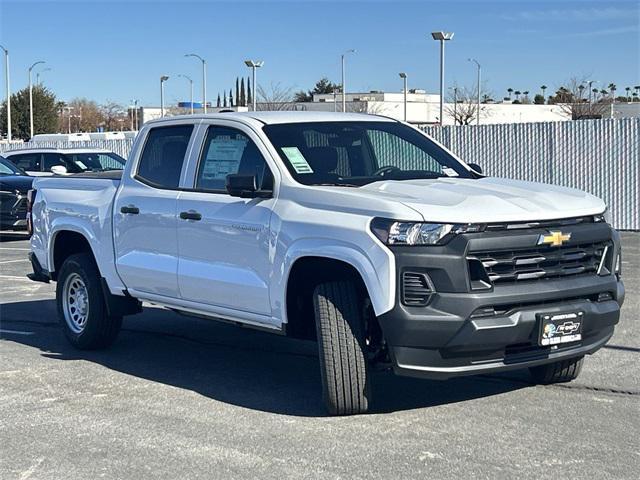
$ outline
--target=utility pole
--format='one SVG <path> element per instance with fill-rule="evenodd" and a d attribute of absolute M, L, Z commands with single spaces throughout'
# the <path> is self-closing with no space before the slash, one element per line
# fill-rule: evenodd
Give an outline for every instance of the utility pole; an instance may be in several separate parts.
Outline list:
<path fill-rule="evenodd" d="M 200 60 L 202 64 L 202 79 L 203 85 L 202 89 L 203 105 L 203 113 L 206 114 L 207 112 L 207 99 L 206 101 L 207 94 L 206 85 L 207 79 L 206 64 L 206 60 L 197 54 L 192 53 L 190 54 L 185 54 L 185 57 L 194 57 Z"/>
<path fill-rule="evenodd" d="M 341 55 L 341 67 L 342 84 L 341 88 L 342 92 L 342 113 L 346 112 L 346 96 L 347 90 L 346 91 L 345 69 L 345 58 L 346 54 L 350 53 L 354 53 L 357 51 L 354 49 L 349 49 Z"/>
<path fill-rule="evenodd" d="M 160 91 L 161 97 L 160 95 L 161 101 L 161 117 L 165 117 L 164 100 L 164 82 L 168 80 L 169 78 L 168 76 L 164 75 L 163 74 L 160 78 Z"/>
<path fill-rule="evenodd" d="M 439 118 L 441 127 L 443 125 L 444 107 L 444 92 L 445 88 L 444 73 L 445 51 L 445 41 L 451 40 L 455 34 L 452 32 L 446 32 L 440 31 L 438 32 L 432 32 L 431 34 L 433 39 L 440 42 L 440 105 L 439 112 L 440 118 Z"/>
<path fill-rule="evenodd" d="M 33 108 L 32 87 L 32 72 L 33 68 L 39 64 L 44 64 L 44 61 L 37 61 L 30 66 L 28 70 L 29 84 L 29 97 L 30 129 L 30 141 L 34 134 Z"/>
<path fill-rule="evenodd" d="M 403 84 L 404 84 L 403 88 L 404 96 L 403 100 L 404 108 L 404 122 L 407 122 L 407 75 L 404 71 L 398 74 L 403 80 Z"/>
<path fill-rule="evenodd" d="M 468 61 L 473 62 L 477 65 L 477 110 L 476 115 L 477 125 L 481 124 L 480 123 L 480 110 L 481 80 L 481 66 L 477 60 L 469 57 Z"/>
<path fill-rule="evenodd" d="M 7 141 L 10 143 L 12 140 L 11 110 L 10 78 L 9 67 L 9 51 L 4 46 L 0 45 L 0 48 L 4 51 L 5 61 L 5 75 L 6 91 L 7 129 Z"/>

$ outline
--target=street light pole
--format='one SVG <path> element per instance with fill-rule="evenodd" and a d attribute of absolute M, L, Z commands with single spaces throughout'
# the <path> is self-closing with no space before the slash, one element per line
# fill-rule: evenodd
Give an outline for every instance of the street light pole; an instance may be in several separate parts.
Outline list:
<path fill-rule="evenodd" d="M 341 91 L 342 89 L 342 112 L 346 112 L 346 95 L 347 91 L 346 89 L 345 70 L 345 58 L 346 54 L 350 53 L 354 53 L 357 51 L 354 49 L 350 49 L 346 51 L 341 55 L 341 66 L 342 86 Z"/>
<path fill-rule="evenodd" d="M 12 138 L 11 113 L 10 88 L 9 58 L 9 51 L 4 46 L 0 45 L 0 48 L 4 51 L 5 61 L 5 72 L 6 94 L 6 100 L 7 108 L 6 106 L 7 114 L 7 138 L 8 142 L 11 142 Z"/>
<path fill-rule="evenodd" d="M 33 68 L 39 64 L 44 64 L 44 61 L 37 61 L 30 66 L 28 70 L 29 84 L 29 96 L 30 128 L 30 140 L 34 135 L 33 109 L 32 86 L 32 72 Z"/>
<path fill-rule="evenodd" d="M 169 78 L 168 76 L 164 75 L 160 77 L 160 85 L 161 105 L 161 117 L 165 117 L 164 100 L 164 82 L 168 80 Z"/>
<path fill-rule="evenodd" d="M 444 45 L 445 41 L 451 40 L 455 34 L 452 32 L 444 32 L 440 31 L 438 32 L 432 32 L 431 34 L 433 39 L 440 42 L 440 104 L 439 113 L 440 125 L 443 126 L 444 104 L 444 92 L 445 88 L 444 83 L 444 71 L 445 51 L 445 47 Z"/>
<path fill-rule="evenodd" d="M 480 105 L 481 85 L 480 87 L 481 81 L 481 66 L 477 60 L 469 57 L 468 61 L 473 62 L 477 65 L 477 111 L 476 115 L 477 125 L 481 124 L 480 123 Z"/>
<path fill-rule="evenodd" d="M 254 112 L 256 111 L 257 107 L 257 96 L 258 88 L 257 90 L 256 70 L 264 65 L 264 62 L 262 61 L 245 60 L 245 65 L 250 68 L 252 68 L 253 86 L 254 91 L 253 92 L 253 97 L 252 99 L 253 103 L 252 107 Z"/>
<path fill-rule="evenodd" d="M 197 54 L 192 53 L 190 54 L 185 54 L 185 57 L 194 57 L 200 60 L 202 64 L 202 79 L 203 85 L 202 89 L 203 105 L 203 113 L 207 114 L 207 103 L 206 99 L 207 95 L 206 85 L 207 79 L 206 64 L 206 60 Z"/>
<path fill-rule="evenodd" d="M 404 122 L 407 122 L 407 75 L 404 71 L 398 74 L 403 80 L 404 87 L 403 88 L 404 96 L 403 100 L 404 108 Z"/>
<path fill-rule="evenodd" d="M 194 114 L 193 99 L 193 81 L 189 76 L 181 74 L 179 74 L 178 77 L 181 77 L 186 79 L 190 84 L 190 112 L 192 116 Z"/>

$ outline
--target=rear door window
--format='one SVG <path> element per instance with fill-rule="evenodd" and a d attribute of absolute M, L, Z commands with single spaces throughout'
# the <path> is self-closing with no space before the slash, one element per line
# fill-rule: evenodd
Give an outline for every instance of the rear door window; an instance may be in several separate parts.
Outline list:
<path fill-rule="evenodd" d="M 33 153 L 31 154 L 20 154 L 9 157 L 9 160 L 20 168 L 26 171 L 41 171 L 41 153 Z"/>
<path fill-rule="evenodd" d="M 156 188 L 171 189 L 178 188 L 189 141 L 194 128 L 193 125 L 177 125 L 175 126 L 152 128 L 147 136 L 145 144 L 138 166 L 136 177 L 140 181 Z"/>

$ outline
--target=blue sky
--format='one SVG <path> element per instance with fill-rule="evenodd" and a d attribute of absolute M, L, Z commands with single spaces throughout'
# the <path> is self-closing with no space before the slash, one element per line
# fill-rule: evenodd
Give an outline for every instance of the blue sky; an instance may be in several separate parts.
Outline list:
<path fill-rule="evenodd" d="M 295 89 L 309 89 L 322 75 L 339 82 L 341 52 L 352 47 L 358 51 L 347 59 L 347 84 L 349 91 L 401 90 L 400 70 L 408 72 L 410 88 L 438 89 L 438 47 L 428 34 L 434 30 L 455 31 L 455 38 L 447 44 L 446 84 L 473 85 L 476 72 L 468 57 L 479 59 L 487 85 L 496 99 L 506 95 L 506 88 L 536 92 L 543 83 L 554 89 L 573 76 L 586 76 L 606 84 L 613 82 L 622 88 L 640 84 L 640 1 L 517 1 L 364 1 L 342 2 L 318 1 L 145 1 L 0 1 L 0 43 L 10 50 L 12 85 L 14 91 L 27 85 L 27 67 L 36 60 L 45 60 L 51 71 L 42 72 L 44 82 L 64 101 L 83 96 L 102 102 L 110 99 L 127 105 L 132 98 L 139 98 L 144 105 L 159 104 L 159 76 L 165 74 L 171 77 L 166 84 L 167 101 L 188 100 L 188 83 L 176 74 L 180 73 L 194 77 L 196 100 L 200 97 L 200 68 L 197 60 L 182 57 L 192 51 L 208 59 L 208 99 L 233 86 L 236 76 L 249 74 L 242 60 L 249 58 L 265 60 L 265 65 L 259 72 L 259 83 L 267 85 L 274 83 Z"/>

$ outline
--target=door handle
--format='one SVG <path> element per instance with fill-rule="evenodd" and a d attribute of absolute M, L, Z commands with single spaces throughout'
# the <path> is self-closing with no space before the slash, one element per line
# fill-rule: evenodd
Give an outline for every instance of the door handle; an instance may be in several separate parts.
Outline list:
<path fill-rule="evenodd" d="M 139 214 L 139 208 L 132 205 L 127 205 L 129 206 L 122 206 L 120 210 L 122 214 Z"/>
<path fill-rule="evenodd" d="M 184 211 L 179 214 L 180 218 L 184 220 L 191 220 L 198 221 L 202 219 L 202 215 L 199 213 L 192 210 L 190 211 Z"/>

